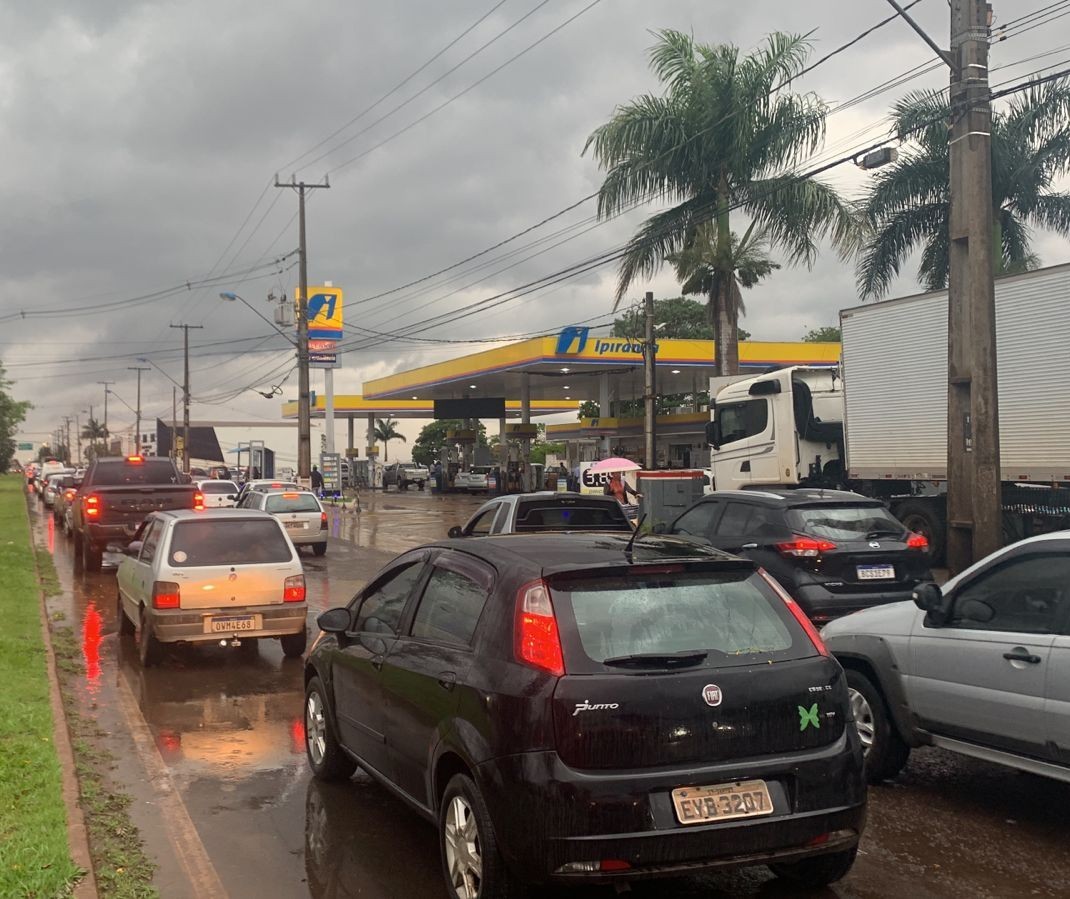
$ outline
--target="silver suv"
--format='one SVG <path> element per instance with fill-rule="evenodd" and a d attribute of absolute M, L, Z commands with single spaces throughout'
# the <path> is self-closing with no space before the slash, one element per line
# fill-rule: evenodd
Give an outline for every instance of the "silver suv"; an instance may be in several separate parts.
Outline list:
<path fill-rule="evenodd" d="M 1070 530 L 1026 539 L 991 555 L 948 582 L 942 590 L 933 583 L 916 587 L 913 602 L 901 602 L 859 612 L 828 624 L 822 633 L 827 645 L 846 670 L 854 717 L 866 752 L 867 778 L 873 783 L 898 774 L 913 747 L 931 745 L 1070 783 Z"/>

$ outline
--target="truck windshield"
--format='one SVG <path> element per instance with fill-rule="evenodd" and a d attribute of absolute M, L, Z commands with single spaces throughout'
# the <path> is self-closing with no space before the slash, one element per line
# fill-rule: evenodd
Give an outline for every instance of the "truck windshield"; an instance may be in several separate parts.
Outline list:
<path fill-rule="evenodd" d="M 715 405 L 721 444 L 729 443 L 759 435 L 766 430 L 768 423 L 768 404 L 764 398 L 739 402 Z"/>

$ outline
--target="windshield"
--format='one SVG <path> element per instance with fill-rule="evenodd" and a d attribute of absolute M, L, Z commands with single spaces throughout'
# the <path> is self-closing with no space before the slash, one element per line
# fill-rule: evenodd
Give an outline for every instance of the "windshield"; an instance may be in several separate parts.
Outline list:
<path fill-rule="evenodd" d="M 229 481 L 207 481 L 201 483 L 200 487 L 203 493 L 208 494 L 233 494 L 238 492 L 237 485 Z"/>
<path fill-rule="evenodd" d="M 790 527 L 797 532 L 834 541 L 865 540 L 869 535 L 905 536 L 906 528 L 881 505 L 850 504 L 841 506 L 827 505 L 789 509 L 787 513 L 787 521 Z"/>
<path fill-rule="evenodd" d="M 573 617 L 579 650 L 598 668 L 605 660 L 637 655 L 661 655 L 694 652 L 707 652 L 707 666 L 747 664 L 813 655 L 814 649 L 784 604 L 752 569 L 718 572 L 643 573 L 638 566 L 625 574 L 606 576 L 557 576 L 550 581 L 555 612 L 562 617 L 565 602 Z M 573 656 L 569 660 L 569 669 L 592 668 Z M 563 629 L 564 643 L 569 643 L 567 627 Z"/>
<path fill-rule="evenodd" d="M 321 512 L 320 507 L 315 497 L 309 493 L 295 493 L 293 494 L 272 494 L 267 497 L 266 504 L 266 511 L 271 513 L 292 512 Z"/>
<path fill-rule="evenodd" d="M 236 517 L 224 519 L 209 519 L 179 522 L 173 529 L 170 548 L 170 564 L 178 567 L 275 563 L 288 562 L 293 558 L 290 544 L 276 520 L 242 518 Z"/>
<path fill-rule="evenodd" d="M 181 483 L 173 464 L 168 460 L 135 462 L 122 461 L 98 462 L 93 471 L 92 480 L 93 486 L 144 485 L 168 485 Z"/>

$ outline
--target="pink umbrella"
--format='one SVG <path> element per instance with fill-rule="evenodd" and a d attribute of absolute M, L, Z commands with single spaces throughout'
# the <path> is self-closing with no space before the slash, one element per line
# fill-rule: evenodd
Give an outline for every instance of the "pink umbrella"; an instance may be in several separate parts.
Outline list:
<path fill-rule="evenodd" d="M 594 463 L 589 470 L 593 472 L 629 472 L 641 470 L 642 466 L 628 459 L 621 457 L 611 457 Z"/>

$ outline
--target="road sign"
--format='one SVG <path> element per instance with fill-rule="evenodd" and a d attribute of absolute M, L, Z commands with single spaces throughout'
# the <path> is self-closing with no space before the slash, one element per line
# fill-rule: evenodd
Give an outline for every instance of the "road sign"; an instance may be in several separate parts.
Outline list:
<path fill-rule="evenodd" d="M 33 450 L 33 442 L 20 442 L 17 447 L 18 451 L 24 452 Z"/>

